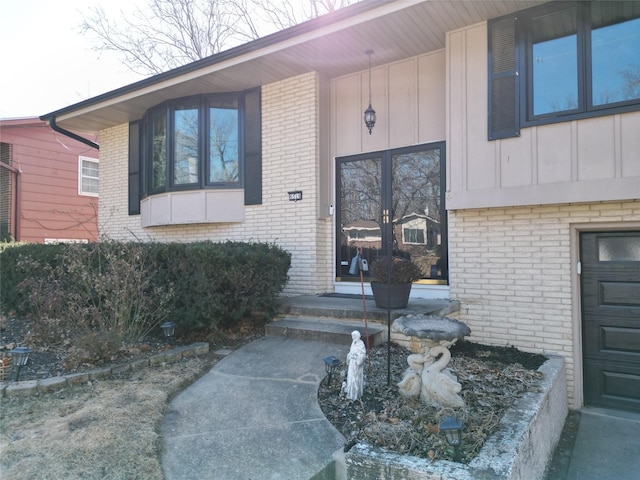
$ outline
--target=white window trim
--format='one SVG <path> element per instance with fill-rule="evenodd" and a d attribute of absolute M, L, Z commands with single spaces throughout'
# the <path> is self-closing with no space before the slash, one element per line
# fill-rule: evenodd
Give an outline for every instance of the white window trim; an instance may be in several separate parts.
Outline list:
<path fill-rule="evenodd" d="M 90 157 L 82 156 L 78 156 L 78 194 L 82 196 L 89 196 L 98 197 L 100 193 L 88 192 L 82 190 L 82 178 L 83 180 L 82 165 L 83 161 L 88 161 L 93 162 L 99 164 L 99 159 Z M 99 181 L 99 175 L 98 178 Z"/>

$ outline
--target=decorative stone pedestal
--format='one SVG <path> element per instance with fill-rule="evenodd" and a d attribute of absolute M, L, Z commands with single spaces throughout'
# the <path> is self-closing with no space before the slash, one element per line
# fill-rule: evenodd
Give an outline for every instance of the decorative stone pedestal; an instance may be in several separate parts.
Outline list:
<path fill-rule="evenodd" d="M 406 348 L 408 348 L 414 353 L 424 353 L 429 349 L 437 345 L 451 346 L 458 340 L 460 340 L 471 333 L 469 327 L 464 323 L 454 319 L 432 315 L 413 314 L 397 318 L 392 324 L 391 331 L 391 340 L 396 343 Z"/>
<path fill-rule="evenodd" d="M 409 368 L 405 371 L 403 379 L 398 385 L 401 394 L 410 397 L 419 397 L 423 403 L 439 406 L 450 407 L 461 407 L 465 405 L 459 394 L 461 387 L 456 378 L 447 367 L 451 357 L 449 347 L 459 340 L 470 334 L 470 328 L 462 322 L 445 317 L 431 316 L 418 314 L 399 317 L 393 322 L 391 330 L 391 340 L 410 349 L 414 353 L 407 358 Z"/>

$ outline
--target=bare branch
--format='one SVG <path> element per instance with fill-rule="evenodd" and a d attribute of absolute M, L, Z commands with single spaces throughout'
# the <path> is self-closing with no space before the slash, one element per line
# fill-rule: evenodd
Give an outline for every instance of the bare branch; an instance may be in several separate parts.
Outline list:
<path fill-rule="evenodd" d="M 145 9 L 137 8 L 127 16 L 121 10 L 118 18 L 109 18 L 101 7 L 93 7 L 85 17 L 81 27 L 82 32 L 92 34 L 98 40 L 94 50 L 100 52 L 113 51 L 122 53 L 123 63 L 133 72 L 143 74 L 157 74 L 209 56 L 236 45 L 244 43 L 356 2 L 356 0 L 149 0 Z"/>

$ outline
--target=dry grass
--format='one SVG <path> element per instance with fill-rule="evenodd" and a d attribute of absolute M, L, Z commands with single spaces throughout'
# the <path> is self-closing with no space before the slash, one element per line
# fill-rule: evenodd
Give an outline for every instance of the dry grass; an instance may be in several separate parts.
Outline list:
<path fill-rule="evenodd" d="M 209 369 L 214 361 L 210 355 L 132 372 L 119 378 L 94 381 L 37 397 L 23 398 L 3 398 L 0 414 L 0 476 L 3 480 L 70 479 L 138 479 L 151 480 L 164 478 L 160 462 L 161 439 L 159 434 L 164 412 L 172 395 L 184 388 Z"/>

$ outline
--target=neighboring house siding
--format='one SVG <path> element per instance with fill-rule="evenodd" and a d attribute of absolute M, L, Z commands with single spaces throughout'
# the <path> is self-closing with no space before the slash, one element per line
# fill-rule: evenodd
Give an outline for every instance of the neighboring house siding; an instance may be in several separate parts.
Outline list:
<path fill-rule="evenodd" d="M 616 200 L 640 197 L 640 165 L 638 154 L 640 150 L 640 111 L 533 127 L 521 128 L 520 137 L 493 141 L 487 141 L 487 25 L 483 23 L 447 34 L 448 93 L 447 172 L 447 209 L 453 209 Z"/>
<path fill-rule="evenodd" d="M 471 330 L 470 340 L 493 345 L 510 345 L 529 351 L 561 354 L 565 358 L 569 395 L 574 401 L 575 382 L 580 380 L 581 372 L 574 369 L 581 353 L 580 335 L 579 300 L 575 293 L 579 280 L 576 273 L 577 247 L 576 229 L 598 227 L 604 230 L 623 227 L 636 228 L 640 225 L 640 200 L 620 202 L 464 210 L 450 212 L 449 233 L 451 296 L 462 304 L 458 319 L 468 324 Z"/>
<path fill-rule="evenodd" d="M 7 241 L 11 239 L 12 232 L 14 231 L 14 217 L 15 209 L 12 207 L 15 201 L 15 174 L 12 170 L 0 165 L 0 241 Z M 12 166 L 12 160 L 11 145 L 7 143 L 0 143 L 0 162 L 10 167 Z"/>
<path fill-rule="evenodd" d="M 307 294 L 328 291 L 330 278 L 326 271 L 319 272 L 318 265 L 331 265 L 331 218 L 318 219 L 318 127 L 319 81 L 316 74 L 310 73 L 262 87 L 263 181 L 263 205 L 245 206 L 245 221 L 241 223 L 221 224 L 178 225 L 163 227 L 141 228 L 139 215 L 128 216 L 127 187 L 128 124 L 101 131 L 101 184 L 105 186 L 101 191 L 101 212 L 100 221 L 109 237 L 120 240 L 165 241 L 188 242 L 204 240 L 219 241 L 249 241 L 272 242 L 292 253 L 292 266 L 285 294 Z M 303 201 L 289 202 L 287 191 L 303 190 Z"/>
<path fill-rule="evenodd" d="M 18 241 L 42 243 L 46 241 L 65 240 L 97 241 L 98 237 L 97 217 L 98 200 L 96 196 L 78 195 L 78 157 L 83 156 L 98 159 L 98 151 L 52 130 L 46 123 L 35 119 L 0 120 L 0 142 L 11 145 L 11 165 L 19 170 Z M 17 200 L 14 192 L 13 201 Z"/>

